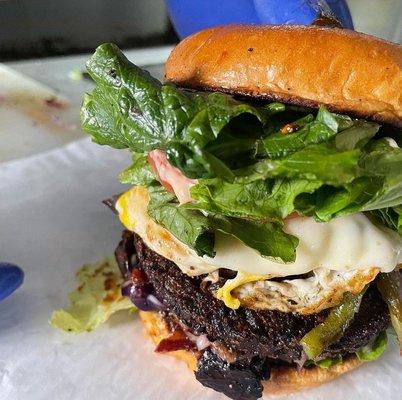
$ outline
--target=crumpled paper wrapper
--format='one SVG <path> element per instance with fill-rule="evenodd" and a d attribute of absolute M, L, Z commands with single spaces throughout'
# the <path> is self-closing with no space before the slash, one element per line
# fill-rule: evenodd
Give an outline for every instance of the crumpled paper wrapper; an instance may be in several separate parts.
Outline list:
<path fill-rule="evenodd" d="M 121 192 L 124 188 L 118 183 L 117 174 L 131 162 L 128 153 L 94 145 L 86 138 L 59 149 L 0 165 L 0 260 L 18 264 L 24 269 L 26 276 L 24 286 L 0 304 L 0 400 L 77 399 L 84 400 L 103 399 L 170 400 L 221 399 L 225 397 L 201 386 L 184 364 L 169 357 L 155 354 L 150 340 L 145 337 L 137 316 L 123 312 L 112 317 L 110 321 L 90 334 L 72 335 L 54 330 L 47 324 L 53 310 L 67 305 L 67 295 L 75 286 L 74 273 L 82 264 L 95 261 L 112 254 L 120 236 L 121 227 L 117 219 L 100 201 L 111 195 Z M 332 399 L 401 399 L 402 363 L 394 338 L 390 336 L 390 344 L 384 356 L 377 362 L 367 363 L 357 370 L 326 385 L 286 397 L 296 400 Z"/>

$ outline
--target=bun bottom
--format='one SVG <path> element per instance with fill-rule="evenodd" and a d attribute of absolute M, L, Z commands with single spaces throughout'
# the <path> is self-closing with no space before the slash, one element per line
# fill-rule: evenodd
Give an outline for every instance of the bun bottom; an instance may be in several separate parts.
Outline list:
<path fill-rule="evenodd" d="M 300 390 L 317 386 L 330 381 L 347 372 L 358 367 L 362 363 L 355 357 L 351 357 L 342 363 L 331 367 L 327 369 L 317 367 L 305 368 L 298 372 L 296 368 L 288 367 L 277 367 L 271 369 L 271 378 L 267 381 L 263 381 L 264 390 L 264 394 L 269 395 L 278 395 L 289 394 Z M 145 312 L 139 311 L 140 317 L 145 326 L 145 331 L 151 338 L 156 345 L 163 339 L 168 337 L 170 333 L 168 327 L 158 312 Z M 165 353 L 185 362 L 189 368 L 194 372 L 197 368 L 197 358 L 195 353 L 185 350 L 179 350 Z"/>

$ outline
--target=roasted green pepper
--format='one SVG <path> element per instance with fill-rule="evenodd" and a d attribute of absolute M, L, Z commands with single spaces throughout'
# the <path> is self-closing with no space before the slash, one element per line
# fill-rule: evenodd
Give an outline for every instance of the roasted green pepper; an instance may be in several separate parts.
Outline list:
<path fill-rule="evenodd" d="M 300 342 L 309 359 L 313 360 L 322 353 L 324 349 L 341 338 L 347 328 L 354 317 L 355 313 L 359 310 L 360 304 L 365 291 L 364 289 L 360 294 L 355 295 L 348 293 L 344 296 L 343 301 L 337 306 L 331 309 L 326 319 L 321 323 L 306 334 Z"/>
<path fill-rule="evenodd" d="M 397 335 L 400 348 L 402 356 L 402 276 L 400 271 L 397 270 L 387 274 L 380 274 L 377 280 L 377 286 L 384 300 L 388 306 L 391 318 L 391 322 L 395 331 Z"/>

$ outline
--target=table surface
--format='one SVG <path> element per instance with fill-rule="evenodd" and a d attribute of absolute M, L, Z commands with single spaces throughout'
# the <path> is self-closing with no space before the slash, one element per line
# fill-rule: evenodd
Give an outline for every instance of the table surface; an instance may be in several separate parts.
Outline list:
<path fill-rule="evenodd" d="M 79 110 L 83 94 L 92 89 L 92 83 L 89 79 L 73 80 L 71 76 L 73 71 L 84 71 L 86 62 L 91 55 L 82 55 L 13 62 L 0 65 L 0 136 L 3 142 L 0 148 L 0 162 L 24 157 L 57 147 L 82 137 L 79 119 Z M 125 51 L 126 56 L 133 62 L 150 70 L 151 73 L 159 79 L 163 79 L 163 64 L 171 50 L 170 46 L 133 50 Z M 49 103 L 49 99 L 56 99 L 57 102 Z M 58 107 L 59 100 L 65 106 Z"/>

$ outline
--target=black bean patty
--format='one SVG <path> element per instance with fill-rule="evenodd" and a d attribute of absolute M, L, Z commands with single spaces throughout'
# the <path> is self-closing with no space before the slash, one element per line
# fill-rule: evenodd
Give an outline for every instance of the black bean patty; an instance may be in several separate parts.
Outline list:
<path fill-rule="evenodd" d="M 123 239 L 116 251 L 116 257 L 123 271 L 126 270 L 135 250 L 137 257 L 134 268 L 139 268 L 153 288 L 154 294 L 166 307 L 166 313 L 179 321 L 196 335 L 207 334 L 210 341 L 216 341 L 230 354 L 230 358 L 240 362 L 249 361 L 256 357 L 273 361 L 299 364 L 302 359 L 302 348 L 299 343 L 300 339 L 315 326 L 324 320 L 328 311 L 307 315 L 268 310 L 252 310 L 244 308 L 233 310 L 225 306 L 223 302 L 217 299 L 207 290 L 201 288 L 202 276 L 190 277 L 185 274 L 172 262 L 150 250 L 138 236 L 126 230 L 123 234 Z M 347 356 L 368 343 L 389 325 L 389 316 L 387 308 L 374 285 L 370 286 L 364 297 L 359 311 L 342 338 L 327 349 L 323 357 Z"/>

